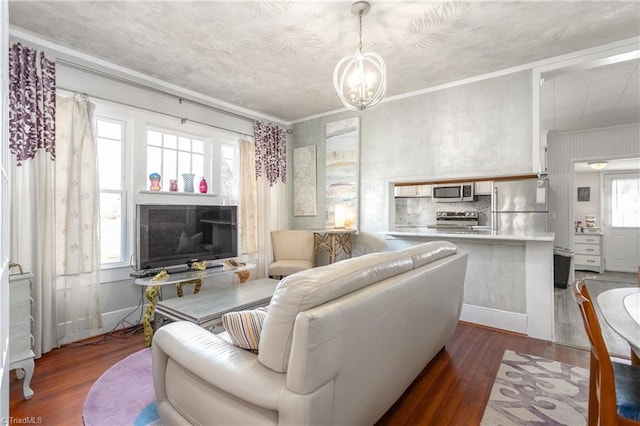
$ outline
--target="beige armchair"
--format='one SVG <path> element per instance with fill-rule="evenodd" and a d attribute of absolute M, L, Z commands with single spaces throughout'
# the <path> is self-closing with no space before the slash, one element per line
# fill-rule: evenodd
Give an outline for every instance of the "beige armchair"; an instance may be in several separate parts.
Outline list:
<path fill-rule="evenodd" d="M 309 269 L 314 267 L 314 236 L 313 232 L 304 230 L 285 230 L 283 231 L 271 231 L 271 238 L 273 250 L 274 262 L 269 265 L 268 272 L 269 277 L 283 277 L 304 270 Z"/>

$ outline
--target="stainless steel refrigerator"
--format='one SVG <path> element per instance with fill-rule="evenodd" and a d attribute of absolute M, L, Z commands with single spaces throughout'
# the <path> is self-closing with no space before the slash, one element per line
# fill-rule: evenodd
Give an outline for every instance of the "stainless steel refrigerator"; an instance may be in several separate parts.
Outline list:
<path fill-rule="evenodd" d="M 547 231 L 548 207 L 548 179 L 524 179 L 523 180 L 495 182 L 493 186 L 492 203 L 492 225 L 494 230 L 503 233 L 511 233 L 519 235 L 543 233 Z"/>

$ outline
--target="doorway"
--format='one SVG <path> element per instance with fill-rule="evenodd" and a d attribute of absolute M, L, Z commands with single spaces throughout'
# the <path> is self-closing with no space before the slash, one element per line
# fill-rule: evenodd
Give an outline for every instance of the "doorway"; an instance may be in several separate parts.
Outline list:
<path fill-rule="evenodd" d="M 640 172 L 634 171 L 623 173 L 609 173 L 604 175 L 604 197 L 605 205 L 604 212 L 605 218 L 603 222 L 604 240 L 604 253 L 605 269 L 609 271 L 626 272 L 635 272 L 640 265 Z"/>

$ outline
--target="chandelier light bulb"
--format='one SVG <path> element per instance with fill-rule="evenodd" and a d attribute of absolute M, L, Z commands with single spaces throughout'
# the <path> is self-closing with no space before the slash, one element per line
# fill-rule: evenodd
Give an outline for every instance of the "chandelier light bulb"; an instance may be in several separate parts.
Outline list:
<path fill-rule="evenodd" d="M 359 17 L 359 41 L 358 48 L 355 54 L 342 58 L 335 67 L 333 78 L 335 90 L 346 108 L 353 110 L 363 110 L 372 108 L 379 104 L 386 94 L 387 85 L 386 80 L 386 67 L 381 57 L 374 52 L 362 53 L 362 16 L 369 12 L 371 5 L 365 1 L 357 1 L 352 4 L 351 11 Z"/>

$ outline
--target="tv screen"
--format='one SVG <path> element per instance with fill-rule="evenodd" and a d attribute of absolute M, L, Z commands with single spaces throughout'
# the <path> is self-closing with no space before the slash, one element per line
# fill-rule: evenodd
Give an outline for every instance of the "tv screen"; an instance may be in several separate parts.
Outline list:
<path fill-rule="evenodd" d="M 139 204 L 137 208 L 137 242 L 136 269 L 143 270 L 161 268 L 178 265 L 189 264 L 197 261 L 223 259 L 237 256 L 237 206 L 171 205 L 155 205 Z"/>

